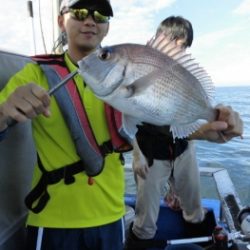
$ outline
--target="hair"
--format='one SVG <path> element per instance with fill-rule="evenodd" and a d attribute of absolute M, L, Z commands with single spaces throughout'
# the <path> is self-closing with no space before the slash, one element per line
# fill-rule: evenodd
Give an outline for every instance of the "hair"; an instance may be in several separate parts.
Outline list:
<path fill-rule="evenodd" d="M 184 40 L 183 47 L 189 47 L 192 45 L 193 39 L 193 30 L 191 22 L 184 18 L 180 16 L 170 16 L 162 21 L 158 27 L 157 30 L 156 35 L 157 35 L 162 32 L 166 34 L 170 34 L 171 38 L 171 40 L 182 39 Z"/>

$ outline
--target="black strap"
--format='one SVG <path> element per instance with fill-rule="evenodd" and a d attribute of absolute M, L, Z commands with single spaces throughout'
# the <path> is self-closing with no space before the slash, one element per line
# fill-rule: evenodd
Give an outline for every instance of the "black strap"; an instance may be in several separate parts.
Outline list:
<path fill-rule="evenodd" d="M 165 133 L 167 131 L 167 127 L 160 127 L 148 124 L 143 125 L 145 126 L 138 126 L 138 131 L 136 137 L 138 144 L 142 152 L 146 157 L 148 161 L 149 166 L 153 165 L 153 159 L 162 160 L 169 160 L 173 161 L 187 149 L 188 143 L 187 139 L 177 139 L 173 140 L 173 135 Z"/>
<path fill-rule="evenodd" d="M 99 146 L 100 150 L 104 156 L 105 156 L 110 153 L 114 152 L 113 146 L 111 140 L 107 141 L 106 141 L 101 145 Z"/>
<path fill-rule="evenodd" d="M 65 184 L 68 185 L 74 183 L 75 181 L 74 175 L 79 173 L 85 170 L 82 162 L 80 161 L 52 171 L 47 171 L 44 167 L 40 159 L 39 155 L 37 155 L 38 162 L 38 166 L 42 173 L 42 175 L 38 183 L 30 192 L 25 199 L 25 203 L 28 209 L 35 213 L 39 213 L 43 210 L 50 198 L 50 196 L 47 190 L 48 185 L 55 184 L 59 182 L 63 179 Z M 113 147 L 111 141 L 106 141 L 99 147 L 104 156 L 108 154 L 113 152 Z M 36 205 L 34 206 L 35 201 Z"/>
<path fill-rule="evenodd" d="M 81 161 L 75 163 L 49 172 L 45 170 L 38 156 L 38 165 L 42 172 L 42 175 L 38 183 L 25 198 L 25 203 L 26 205 L 32 212 L 37 213 L 41 212 L 46 205 L 50 198 L 50 196 L 47 190 L 48 185 L 55 184 L 64 179 L 64 182 L 66 185 L 74 183 L 75 181 L 74 175 L 84 171 L 84 167 Z M 35 201 L 36 205 L 34 206 Z"/>

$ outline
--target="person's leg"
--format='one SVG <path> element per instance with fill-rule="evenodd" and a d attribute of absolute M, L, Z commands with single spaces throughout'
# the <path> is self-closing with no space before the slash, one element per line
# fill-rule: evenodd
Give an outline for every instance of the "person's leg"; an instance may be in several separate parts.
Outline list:
<path fill-rule="evenodd" d="M 135 212 L 135 218 L 133 224 L 130 228 L 129 233 L 126 240 L 125 246 L 125 250 L 142 250 L 148 248 L 152 248 L 156 247 L 163 248 L 165 247 L 166 243 L 165 241 L 155 240 L 152 239 L 155 235 L 157 228 L 156 224 L 158 217 L 160 205 L 160 198 L 165 184 L 171 172 L 169 161 L 162 161 L 154 160 L 154 163 L 149 169 L 146 180 L 143 179 L 138 176 L 137 181 L 137 196 Z"/>
<path fill-rule="evenodd" d="M 145 180 L 138 176 L 137 183 L 137 195 L 135 211 L 135 218 L 132 229 L 134 234 L 141 239 L 149 239 L 153 238 L 155 234 L 157 229 L 156 222 L 158 218 L 159 209 L 160 205 L 160 197 L 167 179 L 170 174 L 171 170 L 168 165 L 169 163 L 168 161 L 164 161 L 154 160 L 153 165 L 149 169 L 149 171 Z"/>
<path fill-rule="evenodd" d="M 200 184 L 200 179 L 199 170 L 197 165 L 195 147 L 194 142 L 189 142 L 188 147 L 174 162 L 174 167 L 173 178 L 170 179 L 172 187 L 173 187 L 174 191 L 179 198 L 180 202 L 180 206 L 183 211 L 183 216 L 185 220 L 192 223 L 196 223 L 201 222 L 204 218 L 204 210 L 201 205 Z"/>
<path fill-rule="evenodd" d="M 123 250 L 123 246 L 125 235 L 123 219 L 121 219 L 117 221 L 109 224 L 97 227 L 95 227 L 83 229 L 83 245 L 87 247 L 86 248 L 86 249 L 97 250 Z M 85 249 L 85 248 L 81 248 L 78 250 L 81 250 Z"/>

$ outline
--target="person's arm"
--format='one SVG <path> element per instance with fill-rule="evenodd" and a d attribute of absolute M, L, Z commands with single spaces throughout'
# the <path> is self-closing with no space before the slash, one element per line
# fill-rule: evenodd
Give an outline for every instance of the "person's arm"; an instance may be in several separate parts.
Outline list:
<path fill-rule="evenodd" d="M 133 165 L 132 163 L 133 170 L 135 174 L 135 175 L 139 175 L 141 178 L 145 179 L 148 172 L 149 167 L 147 161 L 147 160 L 141 151 L 138 144 L 136 139 L 134 139 L 133 142 Z"/>
<path fill-rule="evenodd" d="M 216 108 L 217 109 L 219 114 L 217 120 L 212 122 L 207 123 L 205 124 L 199 129 L 191 135 L 190 135 L 188 139 L 193 140 L 195 139 L 200 140 L 206 140 L 212 142 L 220 143 L 224 143 L 230 140 L 235 137 L 239 137 L 238 136 L 242 137 L 243 131 L 243 122 L 238 112 L 235 111 L 229 106 L 218 105 Z"/>
<path fill-rule="evenodd" d="M 7 99 L 7 100 L 0 105 L 0 132 L 6 130 L 8 127 L 8 121 L 13 120 L 17 122 L 24 122 L 29 119 L 31 119 L 41 114 L 45 115 L 46 117 L 50 116 L 49 106 L 50 102 L 50 97 L 46 90 L 35 84 L 31 83 L 24 86 L 18 87 Z"/>

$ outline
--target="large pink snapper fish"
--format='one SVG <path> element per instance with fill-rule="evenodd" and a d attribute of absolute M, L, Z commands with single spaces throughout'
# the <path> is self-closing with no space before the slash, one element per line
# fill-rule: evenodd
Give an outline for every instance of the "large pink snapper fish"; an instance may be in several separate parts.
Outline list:
<path fill-rule="evenodd" d="M 163 44 L 164 39 L 160 42 L 151 42 L 151 46 L 135 44 L 122 44 L 101 48 L 92 53 L 78 62 L 79 66 L 79 72 L 97 97 L 101 99 L 123 113 L 123 128 L 128 135 L 133 139 L 137 129 L 137 125 L 144 122 L 156 125 L 169 125 L 172 133 L 174 137 L 181 138 L 186 137 L 198 129 L 201 125 L 200 120 L 214 121 L 216 119 L 217 111 L 211 104 L 211 99 L 214 89 L 211 79 L 201 67 L 182 49 L 171 42 Z"/>

